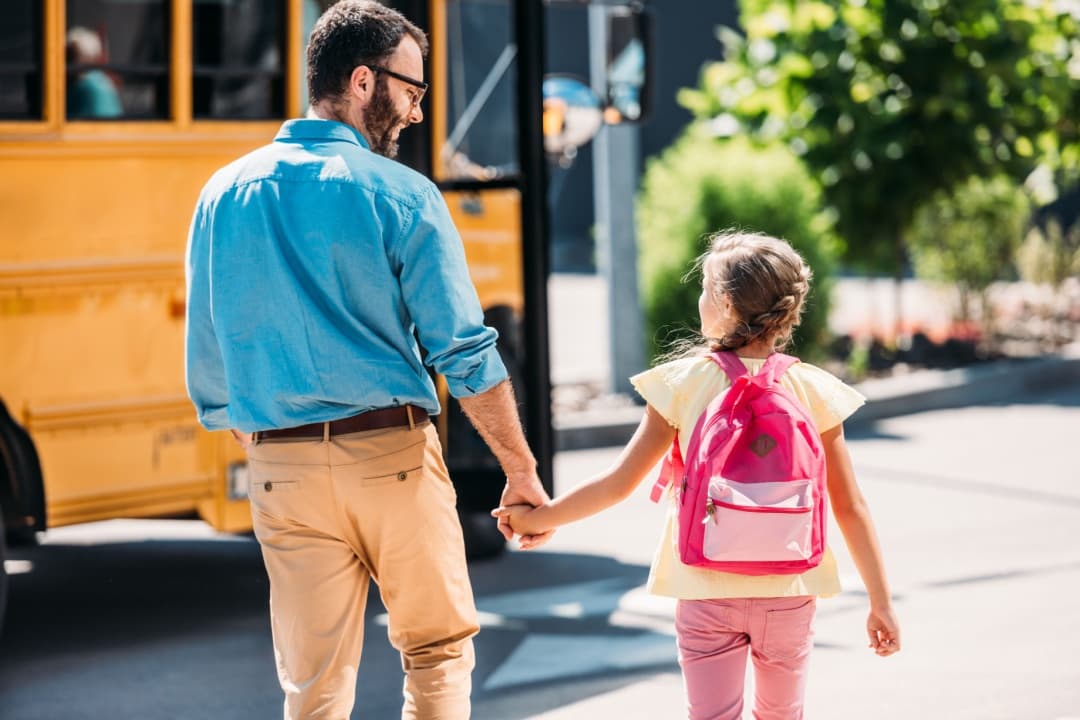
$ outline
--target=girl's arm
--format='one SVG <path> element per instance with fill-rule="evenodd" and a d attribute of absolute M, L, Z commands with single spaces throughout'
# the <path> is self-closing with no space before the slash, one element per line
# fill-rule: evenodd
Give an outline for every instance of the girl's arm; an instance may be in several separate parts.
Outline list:
<path fill-rule="evenodd" d="M 871 647 L 878 655 L 887 656 L 900 650 L 900 629 L 894 613 L 876 532 L 867 504 L 858 486 L 844 438 L 842 425 L 821 434 L 826 455 L 828 492 L 834 515 L 859 573 L 869 594 L 870 610 L 867 627 Z"/>
<path fill-rule="evenodd" d="M 541 534 L 554 528 L 594 514 L 613 505 L 629 496 L 670 447 L 676 432 L 660 414 L 648 405 L 645 414 L 636 432 L 616 461 L 610 468 L 563 495 L 541 506 L 531 509 L 525 506 L 501 507 L 491 513 L 499 518 L 508 518 L 515 532 L 527 536 Z"/>

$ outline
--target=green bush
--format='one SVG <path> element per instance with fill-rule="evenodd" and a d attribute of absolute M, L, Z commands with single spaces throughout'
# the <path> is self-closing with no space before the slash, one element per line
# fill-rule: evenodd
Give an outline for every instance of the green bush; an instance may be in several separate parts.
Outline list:
<path fill-rule="evenodd" d="M 801 253 L 815 273 L 802 324 L 795 334 L 793 352 L 812 359 L 823 355 L 826 336 L 830 281 L 840 248 L 827 217 L 821 210 L 820 192 L 795 157 L 783 147 L 758 148 L 743 139 L 720 140 L 709 135 L 704 124 L 691 125 L 673 145 L 648 163 L 637 205 L 639 244 L 639 270 L 650 355 L 653 359 L 667 351 L 676 340 L 693 337 L 699 328 L 697 301 L 700 294 L 700 277 L 685 277 L 694 259 L 704 252 L 708 235 L 718 230 L 733 229 L 764 232 L 787 240 Z"/>
<path fill-rule="evenodd" d="M 1052 219 L 1044 227 L 1031 227 L 1016 253 L 1016 266 L 1022 279 L 1035 284 L 1050 284 L 1057 292 L 1069 277 L 1080 276 L 1080 220 L 1075 221 L 1067 230 L 1063 230 L 1059 221 Z"/>
<path fill-rule="evenodd" d="M 983 322 L 988 321 L 985 291 L 994 281 L 1008 279 L 1013 267 L 1014 257 L 1030 215 L 1030 203 L 1022 187 L 1008 176 L 998 176 L 990 179 L 973 176 L 951 193 L 938 193 L 929 203 L 918 210 L 910 232 L 909 240 L 916 275 L 923 279 L 956 284 L 960 294 L 960 320 L 971 320 L 970 304 L 972 296 L 980 299 Z"/>

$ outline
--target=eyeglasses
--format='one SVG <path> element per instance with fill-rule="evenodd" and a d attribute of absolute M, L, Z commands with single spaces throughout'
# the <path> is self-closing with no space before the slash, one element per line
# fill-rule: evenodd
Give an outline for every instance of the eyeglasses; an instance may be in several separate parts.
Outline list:
<path fill-rule="evenodd" d="M 421 81 L 393 71 L 379 65 L 365 64 L 365 66 L 377 73 L 382 73 L 401 81 L 418 89 L 418 91 L 410 94 L 414 106 L 419 104 L 425 95 L 429 87 L 429 83 Z"/>

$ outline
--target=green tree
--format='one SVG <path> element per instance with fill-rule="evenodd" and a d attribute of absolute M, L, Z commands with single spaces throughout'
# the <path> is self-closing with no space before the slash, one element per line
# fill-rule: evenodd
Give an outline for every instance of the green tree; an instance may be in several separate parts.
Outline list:
<path fill-rule="evenodd" d="M 952 193 L 939 193 L 916 212 L 910 235 L 911 251 L 917 275 L 926 279 L 955 283 L 960 293 L 959 318 L 965 321 L 972 320 L 971 301 L 974 296 L 979 302 L 979 315 L 985 338 L 993 336 L 993 315 L 985 293 L 993 282 L 1003 279 L 1012 270 L 1015 253 L 1030 215 L 1030 203 L 1021 186 L 1009 178 L 1000 176 L 990 180 L 974 177 L 956 187 Z"/>
<path fill-rule="evenodd" d="M 1080 220 L 1076 221 L 1067 229 L 1063 229 L 1058 219 L 1051 219 L 1044 228 L 1034 227 L 1030 229 L 1016 254 L 1016 265 L 1022 279 L 1032 283 L 1050 285 L 1056 293 L 1060 291 L 1066 280 L 1071 277 L 1080 277 Z"/>
<path fill-rule="evenodd" d="M 1016 262 L 1021 278 L 1032 283 L 1050 285 L 1057 299 L 1048 310 L 1051 332 L 1045 333 L 1043 339 L 1048 342 L 1050 348 L 1055 348 L 1074 340 L 1076 328 L 1067 311 L 1068 299 L 1063 293 L 1065 282 L 1071 278 L 1080 278 L 1080 219 L 1065 230 L 1057 218 L 1051 218 L 1041 226 L 1031 228 L 1016 254 Z"/>
<path fill-rule="evenodd" d="M 838 211 L 837 229 L 846 242 L 846 260 L 862 267 L 901 271 L 906 260 L 905 235 L 918 208 L 942 192 L 948 193 L 972 176 L 1025 178 L 1040 162 L 1080 165 L 1076 143 L 1080 64 L 1078 22 L 1063 3 L 1036 0 L 743 0 L 741 21 L 747 35 L 721 30 L 726 60 L 705 66 L 699 89 L 682 91 L 680 101 L 701 119 L 710 120 L 718 133 L 733 132 L 741 125 L 761 140 L 779 139 L 789 144 L 823 186 L 825 200 Z"/>
<path fill-rule="evenodd" d="M 838 253 L 838 245 L 828 217 L 821 212 L 820 192 L 796 158 L 784 146 L 754 147 L 744 139 L 718 140 L 699 124 L 691 124 L 676 142 L 648 164 L 637 205 L 639 269 L 651 358 L 669 351 L 673 342 L 693 336 L 697 330 L 700 277 L 686 277 L 693 261 L 707 249 L 705 240 L 712 232 L 732 228 L 763 232 L 786 239 L 801 253 L 815 274 L 802 323 L 794 338 L 795 352 L 810 357 L 820 356 L 825 341 L 830 281 Z"/>

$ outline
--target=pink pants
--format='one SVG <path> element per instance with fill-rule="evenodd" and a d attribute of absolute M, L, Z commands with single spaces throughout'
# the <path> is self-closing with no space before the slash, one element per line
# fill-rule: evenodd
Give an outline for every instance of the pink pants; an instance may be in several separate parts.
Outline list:
<path fill-rule="evenodd" d="M 809 595 L 778 598 L 747 598 L 704 600 L 679 600 L 676 611 L 679 658 L 685 680 L 690 720 L 739 720 L 742 716 L 747 654 L 749 648 L 753 662 L 756 688 L 753 716 L 756 720 L 800 720 L 803 716 L 803 702 L 812 637 L 812 626 L 817 599 Z"/>

